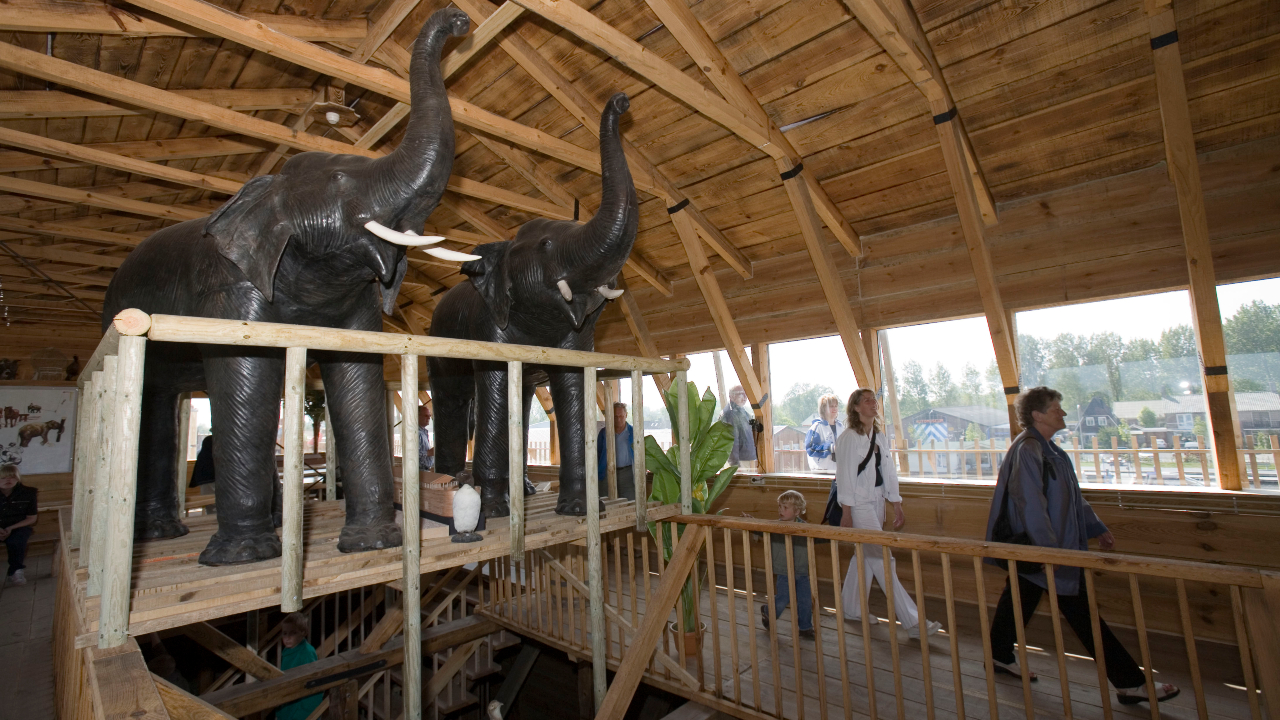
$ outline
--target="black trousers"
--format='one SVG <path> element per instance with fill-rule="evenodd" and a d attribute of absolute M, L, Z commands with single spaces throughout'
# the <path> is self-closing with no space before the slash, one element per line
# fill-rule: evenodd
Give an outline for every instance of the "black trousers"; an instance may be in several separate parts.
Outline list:
<path fill-rule="evenodd" d="M 33 533 L 33 529 L 30 525 L 13 530 L 4 541 L 6 546 L 8 559 L 8 575 L 12 576 L 16 570 L 24 569 L 28 542 Z"/>
<path fill-rule="evenodd" d="M 1116 688 L 1134 688 L 1145 684 L 1145 675 L 1133 658 L 1111 631 L 1105 621 L 1099 618 L 1104 656 L 1108 678 Z M 1009 664 L 1017 659 L 1015 652 L 1016 630 L 1011 587 L 1008 581 L 998 602 L 990 633 L 993 659 Z M 1096 658 L 1090 610 L 1086 595 L 1083 590 L 1077 595 L 1058 595 L 1059 610 L 1083 645 L 1090 657 Z M 1046 590 L 1019 575 L 1018 579 L 1024 626 L 1030 621 Z"/>

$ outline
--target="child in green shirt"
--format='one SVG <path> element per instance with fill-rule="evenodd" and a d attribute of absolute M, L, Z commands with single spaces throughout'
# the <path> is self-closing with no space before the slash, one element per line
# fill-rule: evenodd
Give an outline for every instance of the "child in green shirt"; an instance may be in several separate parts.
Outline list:
<path fill-rule="evenodd" d="M 301 613 L 290 613 L 282 622 L 282 631 L 281 670 L 285 671 L 317 661 L 316 649 L 308 642 L 309 626 L 309 617 Z M 283 705 L 276 709 L 275 716 L 277 720 L 305 720 L 312 714 L 322 701 L 323 693 L 318 693 Z"/>

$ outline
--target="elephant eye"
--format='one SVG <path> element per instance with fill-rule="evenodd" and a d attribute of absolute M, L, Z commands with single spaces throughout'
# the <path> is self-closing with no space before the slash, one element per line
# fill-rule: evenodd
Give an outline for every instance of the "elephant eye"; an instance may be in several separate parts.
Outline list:
<path fill-rule="evenodd" d="M 541 240 L 540 247 L 544 250 L 548 250 L 552 247 L 552 242 L 549 238 L 545 238 Z"/>

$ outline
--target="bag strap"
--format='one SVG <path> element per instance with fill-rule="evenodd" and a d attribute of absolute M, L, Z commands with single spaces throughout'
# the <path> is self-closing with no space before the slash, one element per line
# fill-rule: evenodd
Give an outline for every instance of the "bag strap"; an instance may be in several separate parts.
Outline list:
<path fill-rule="evenodd" d="M 871 436 L 871 441 L 866 455 L 857 468 L 857 473 L 860 474 L 864 471 L 870 460 L 877 448 L 876 441 L 876 429 L 873 424 L 873 430 Z"/>

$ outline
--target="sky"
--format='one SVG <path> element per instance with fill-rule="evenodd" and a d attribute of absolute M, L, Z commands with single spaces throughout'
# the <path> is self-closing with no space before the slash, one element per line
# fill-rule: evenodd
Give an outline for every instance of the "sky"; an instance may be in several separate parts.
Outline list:
<path fill-rule="evenodd" d="M 1021 312 L 1016 317 L 1018 332 L 1048 339 L 1064 331 L 1084 335 L 1111 331 L 1128 340 L 1139 338 L 1157 339 L 1169 327 L 1191 323 L 1191 313 L 1186 290 Z M 957 378 L 967 363 L 983 372 L 995 360 L 984 317 L 980 317 L 890 329 L 886 332 L 895 368 L 899 370 L 909 360 L 917 360 L 927 371 L 940 362 Z M 838 335 L 770 345 L 772 385 L 778 400 L 796 383 L 805 382 L 828 385 L 844 396 L 855 388 L 855 379 Z M 1270 303 L 1280 302 L 1280 278 L 1218 286 L 1219 303 L 1224 319 L 1234 314 L 1241 306 L 1257 299 Z M 717 387 L 711 352 L 690 356 L 689 379 L 703 387 Z M 727 387 L 738 383 L 724 351 L 720 352 Z M 652 380 L 646 380 L 646 404 L 651 408 L 659 405 Z M 623 390 L 626 402 L 630 402 L 630 388 Z"/>

